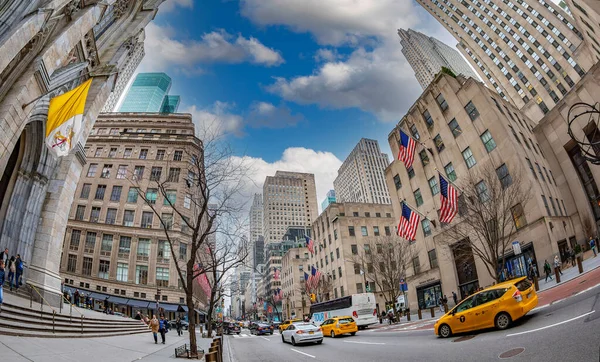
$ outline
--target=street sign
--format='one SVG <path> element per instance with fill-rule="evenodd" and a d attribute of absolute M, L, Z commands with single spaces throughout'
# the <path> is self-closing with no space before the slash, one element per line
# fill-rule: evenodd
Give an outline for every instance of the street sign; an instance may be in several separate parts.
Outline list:
<path fill-rule="evenodd" d="M 403 293 L 404 292 L 408 291 L 407 283 L 405 282 L 403 278 L 401 279 L 400 280 L 400 289 Z"/>
<path fill-rule="evenodd" d="M 514 254 L 514 255 L 518 255 L 521 254 L 521 249 L 520 242 L 518 241 L 514 241 L 512 242 L 512 246 Z"/>

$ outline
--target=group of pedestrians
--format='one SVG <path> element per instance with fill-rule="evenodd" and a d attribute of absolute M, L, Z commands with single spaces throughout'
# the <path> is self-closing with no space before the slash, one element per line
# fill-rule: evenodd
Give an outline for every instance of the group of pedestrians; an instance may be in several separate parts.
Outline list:
<path fill-rule="evenodd" d="M 11 292 L 15 287 L 18 291 L 18 287 L 22 285 L 23 263 L 19 253 L 15 256 L 9 257 L 9 251 L 7 247 L 1 255 L 0 262 L 0 313 L 3 302 L 3 287 L 5 282 L 8 282 Z M 8 269 L 8 272 L 5 270 Z"/>

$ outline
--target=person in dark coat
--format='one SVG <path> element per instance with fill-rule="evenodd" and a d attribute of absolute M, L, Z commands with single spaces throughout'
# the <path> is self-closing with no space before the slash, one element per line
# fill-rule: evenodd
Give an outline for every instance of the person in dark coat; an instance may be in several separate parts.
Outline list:
<path fill-rule="evenodd" d="M 4 260 L 0 260 L 0 314 L 3 301 L 3 285 L 5 281 L 5 279 Z"/>
<path fill-rule="evenodd" d="M 159 324 L 159 332 L 161 336 L 162 342 L 162 344 L 165 344 L 165 336 L 168 331 L 168 323 L 164 316 L 164 315 L 160 317 Z"/>
<path fill-rule="evenodd" d="M 180 317 L 177 317 L 175 324 L 178 335 L 179 336 L 183 335 L 182 334 L 182 325 Z"/>

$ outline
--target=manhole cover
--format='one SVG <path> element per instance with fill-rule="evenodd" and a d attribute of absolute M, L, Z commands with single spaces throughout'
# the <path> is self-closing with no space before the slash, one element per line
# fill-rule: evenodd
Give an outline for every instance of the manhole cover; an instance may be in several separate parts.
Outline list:
<path fill-rule="evenodd" d="M 524 348 L 520 347 L 518 348 L 512 349 L 502 353 L 499 356 L 500 359 L 504 359 L 511 358 L 520 354 L 526 349 Z"/>
<path fill-rule="evenodd" d="M 475 338 L 475 335 L 470 335 L 466 336 L 460 337 L 454 340 L 453 342 L 460 342 L 469 340 Z"/>

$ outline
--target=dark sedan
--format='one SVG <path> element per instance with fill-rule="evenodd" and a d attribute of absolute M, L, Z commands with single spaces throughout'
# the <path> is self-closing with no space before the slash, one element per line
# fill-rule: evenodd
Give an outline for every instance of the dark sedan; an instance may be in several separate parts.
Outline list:
<path fill-rule="evenodd" d="M 250 329 L 251 334 L 261 335 L 268 334 L 273 335 L 273 331 L 274 329 L 271 325 L 264 323 L 253 323 Z"/>
<path fill-rule="evenodd" d="M 223 332 L 226 334 L 231 334 L 235 333 L 236 334 L 240 334 L 241 330 L 238 323 L 225 323 Z"/>
<path fill-rule="evenodd" d="M 189 324 L 187 321 L 183 320 L 181 320 L 182 331 L 183 330 L 188 330 Z M 173 330 L 176 330 L 176 320 L 172 320 L 168 322 L 169 324 L 169 328 Z"/>

